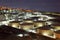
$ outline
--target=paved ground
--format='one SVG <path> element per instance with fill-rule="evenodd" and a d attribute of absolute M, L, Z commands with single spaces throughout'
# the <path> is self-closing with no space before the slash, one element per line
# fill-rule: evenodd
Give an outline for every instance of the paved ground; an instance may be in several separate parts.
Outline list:
<path fill-rule="evenodd" d="M 15 35 L 19 34 L 19 33 L 28 33 L 22 30 L 14 29 L 14 28 L 11 28 L 6 26 L 5 27 L 2 26 L 2 27 L 0 27 L 0 40 L 55 40 L 56 39 L 49 38 L 41 35 L 38 35 L 33 33 L 29 33 L 29 36 L 19 37 Z M 17 33 L 15 33 L 16 31 Z M 11 31 L 10 30 L 11 29 Z M 9 28 L 10 28 L 10 29 Z M 14 31 L 13 31 L 14 30 Z M 20 32 L 19 31 L 20 31 Z M 13 32 L 14 32 L 14 33 Z M 15 33 L 15 34 L 14 33 Z"/>

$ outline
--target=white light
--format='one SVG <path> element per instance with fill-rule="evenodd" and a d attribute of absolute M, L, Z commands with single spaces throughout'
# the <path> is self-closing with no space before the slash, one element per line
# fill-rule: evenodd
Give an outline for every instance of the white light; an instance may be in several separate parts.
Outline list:
<path fill-rule="evenodd" d="M 45 17 L 48 19 L 54 19 L 54 18 L 46 15 Z"/>
<path fill-rule="evenodd" d="M 28 32 L 32 32 L 32 30 L 28 30 Z"/>
<path fill-rule="evenodd" d="M 43 20 L 43 18 L 39 18 L 38 20 Z"/>
<path fill-rule="evenodd" d="M 28 32 L 36 33 L 36 31 L 34 30 L 28 30 Z"/>
<path fill-rule="evenodd" d="M 3 21 L 2 24 L 10 23 L 8 21 Z"/>
<path fill-rule="evenodd" d="M 20 22 L 20 24 L 23 24 L 23 22 Z"/>
<path fill-rule="evenodd" d="M 34 33 L 36 33 L 36 31 L 34 30 L 31 31 Z"/>
<path fill-rule="evenodd" d="M 38 24 L 38 27 L 42 27 L 43 26 L 42 22 L 41 24 Z"/>
<path fill-rule="evenodd" d="M 59 31 L 55 29 L 54 31 Z"/>
<path fill-rule="evenodd" d="M 47 36 L 47 33 L 44 33 L 42 34 Z"/>
<path fill-rule="evenodd" d="M 9 11 L 12 12 L 11 8 Z"/>
<path fill-rule="evenodd" d="M 16 35 L 22 37 L 23 37 L 23 34 L 18 34 L 20 35 Z"/>
<path fill-rule="evenodd" d="M 11 21 L 15 21 L 15 19 L 11 19 L 13 20 L 7 20 L 10 22 Z"/>
<path fill-rule="evenodd" d="M 25 21 L 28 23 L 32 23 L 32 21 Z"/>
<path fill-rule="evenodd" d="M 45 23 L 49 24 L 47 25 L 51 25 L 53 23 L 49 21 Z"/>
<path fill-rule="evenodd" d="M 24 34 L 24 36 L 30 36 L 28 34 Z"/>
<path fill-rule="evenodd" d="M 16 27 L 16 25 L 12 25 L 12 27 Z"/>
<path fill-rule="evenodd" d="M 8 25 L 7 22 L 5 25 L 9 26 Z"/>
<path fill-rule="evenodd" d="M 55 18 L 45 15 L 41 15 L 42 18 L 46 18 L 44 20 L 54 19 Z"/>
<path fill-rule="evenodd" d="M 42 15 L 41 14 L 40 12 L 34 12 L 34 14 Z"/>
<path fill-rule="evenodd" d="M 37 21 L 35 18 L 34 21 Z"/>
<path fill-rule="evenodd" d="M 48 19 L 55 19 L 52 17 L 48 17 Z"/>
<path fill-rule="evenodd" d="M 1 24 L 4 25 L 8 25 L 9 23 L 9 21 L 2 21 Z"/>
<path fill-rule="evenodd" d="M 6 12 L 6 10 L 2 10 L 5 12 Z"/>
<path fill-rule="evenodd" d="M 49 29 L 53 31 L 55 30 L 53 29 Z"/>
<path fill-rule="evenodd" d="M 5 11 L 8 13 L 10 11 Z"/>

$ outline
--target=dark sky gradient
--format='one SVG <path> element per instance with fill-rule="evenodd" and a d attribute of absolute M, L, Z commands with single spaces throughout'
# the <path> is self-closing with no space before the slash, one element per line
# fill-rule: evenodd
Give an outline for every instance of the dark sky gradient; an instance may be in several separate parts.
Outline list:
<path fill-rule="evenodd" d="M 20 8 L 29 9 L 33 9 L 43 11 L 51 11 L 56 12 L 60 12 L 60 0 L 0 0 L 0 5 L 2 6 L 6 6 L 16 8 Z"/>

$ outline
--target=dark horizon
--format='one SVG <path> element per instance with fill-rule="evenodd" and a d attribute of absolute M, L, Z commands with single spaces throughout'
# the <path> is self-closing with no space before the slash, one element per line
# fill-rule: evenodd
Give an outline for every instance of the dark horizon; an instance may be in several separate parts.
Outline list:
<path fill-rule="evenodd" d="M 3 6 L 15 8 L 20 8 L 33 10 L 45 11 L 54 12 L 60 12 L 60 0 L 0 0 L 0 6 Z"/>

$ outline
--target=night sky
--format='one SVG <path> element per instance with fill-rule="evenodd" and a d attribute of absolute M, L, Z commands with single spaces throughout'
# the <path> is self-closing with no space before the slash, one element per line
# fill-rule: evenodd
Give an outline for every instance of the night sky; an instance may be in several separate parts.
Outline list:
<path fill-rule="evenodd" d="M 56 12 L 60 12 L 60 0 L 0 0 L 0 6 L 5 6 L 15 8 L 21 8 L 35 10 L 33 9 L 43 11 L 48 11 L 53 12 L 51 11 Z"/>

